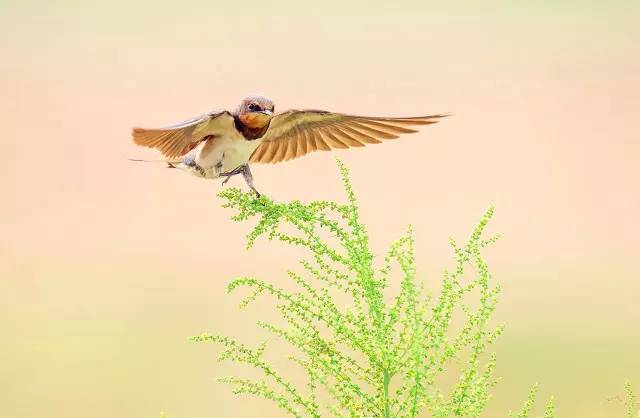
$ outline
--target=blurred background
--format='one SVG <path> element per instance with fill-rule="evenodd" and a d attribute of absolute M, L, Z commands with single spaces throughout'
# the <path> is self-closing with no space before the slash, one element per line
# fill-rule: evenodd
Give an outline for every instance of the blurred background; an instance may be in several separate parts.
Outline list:
<path fill-rule="evenodd" d="M 640 122 L 640 3 L 636 1 L 424 1 L 220 2 L 186 0 L 179 2 L 1 0 L 0 11 L 0 101 L 3 159 L 0 169 L 0 327 L 0 398 L 4 416 L 15 418 L 146 417 L 278 417 L 281 413 L 264 400 L 234 398 L 229 387 L 216 383 L 213 377 L 231 374 L 232 366 L 215 364 L 215 347 L 190 343 L 187 337 L 205 331 L 233 334 L 250 343 L 262 338 L 253 325 L 258 316 L 270 319 L 274 313 L 267 301 L 243 312 L 237 309 L 238 298 L 225 296 L 225 284 L 237 275 L 252 275 L 282 283 L 295 259 L 286 247 L 262 243 L 248 253 L 243 247 L 249 225 L 232 223 L 216 196 L 220 182 L 200 180 L 160 166 L 130 163 L 127 158 L 156 158 L 155 152 L 132 145 L 131 126 L 164 126 L 216 108 L 233 108 L 246 94 L 259 93 L 273 98 L 277 110 L 306 107 L 363 114 L 401 116 L 451 112 L 456 116 L 395 142 L 337 153 L 350 167 L 377 254 L 410 223 L 416 228 L 419 275 L 435 286 L 452 260 L 447 238 L 464 239 L 490 203 L 498 208 L 490 228 L 504 237 L 486 253 L 495 277 L 505 289 L 495 320 L 508 326 L 497 346 L 499 383 L 486 416 L 502 416 L 522 403 L 531 384 L 539 381 L 543 398 L 556 395 L 558 417 L 621 417 L 623 385 L 628 378 L 640 389 L 640 221 Z M 257 188 L 275 199 L 339 199 L 343 196 L 332 154 L 317 153 L 288 163 L 253 167 Z M 229 184 L 245 188 L 240 177 Z"/>

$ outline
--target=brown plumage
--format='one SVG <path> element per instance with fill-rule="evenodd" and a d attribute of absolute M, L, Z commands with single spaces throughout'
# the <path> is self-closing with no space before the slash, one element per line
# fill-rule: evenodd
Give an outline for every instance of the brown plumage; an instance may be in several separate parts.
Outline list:
<path fill-rule="evenodd" d="M 166 157 L 170 159 L 180 157 L 186 154 L 193 149 L 203 140 L 213 139 L 220 129 L 225 127 L 224 125 L 233 123 L 234 119 L 232 115 L 228 112 L 212 112 L 183 122 L 178 124 L 162 128 L 152 129 L 148 129 L 135 127 L 132 131 L 132 137 L 135 144 L 143 146 L 157 149 Z"/>
<path fill-rule="evenodd" d="M 418 131 L 409 127 L 436 123 L 441 118 L 447 116 L 442 114 L 418 117 L 393 118 L 357 116 L 316 110 L 291 110 L 276 115 L 272 118 L 269 128 L 263 138 L 261 144 L 251 156 L 250 162 L 261 163 L 274 163 L 285 161 L 305 155 L 310 152 L 321 150 L 326 151 L 336 148 L 362 147 L 368 144 L 376 144 L 385 140 L 398 138 L 399 134 L 413 133 Z"/>
<path fill-rule="evenodd" d="M 317 110 L 290 110 L 274 115 L 274 106 L 271 100 L 261 96 L 251 96 L 244 99 L 233 113 L 226 111 L 211 112 L 175 125 L 157 129 L 133 128 L 132 135 L 134 142 L 139 145 L 157 149 L 175 166 L 200 177 L 209 178 L 227 177 L 241 173 L 252 189 L 252 178 L 248 166 L 248 162 L 263 163 L 275 163 L 294 159 L 315 151 L 328 151 L 332 149 L 359 147 L 397 138 L 402 134 L 417 132 L 417 126 L 432 124 L 449 115 L 441 114 L 413 117 L 368 117 Z"/>

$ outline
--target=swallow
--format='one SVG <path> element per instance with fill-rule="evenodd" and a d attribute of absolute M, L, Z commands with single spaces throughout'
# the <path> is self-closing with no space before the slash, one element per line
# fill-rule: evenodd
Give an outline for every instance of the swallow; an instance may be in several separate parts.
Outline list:
<path fill-rule="evenodd" d="M 249 96 L 243 100 L 235 111 L 213 111 L 172 126 L 157 129 L 133 128 L 132 135 L 135 144 L 156 149 L 165 157 L 164 161 L 172 168 L 176 168 L 206 179 L 224 178 L 223 185 L 234 175 L 241 174 L 250 189 L 259 197 L 260 193 L 255 189 L 249 163 L 277 163 L 294 159 L 315 151 L 325 151 L 363 146 L 397 138 L 400 134 L 415 133 L 417 126 L 432 124 L 449 114 L 408 117 L 368 117 L 318 110 L 289 110 L 275 114 L 273 101 L 263 96 Z"/>

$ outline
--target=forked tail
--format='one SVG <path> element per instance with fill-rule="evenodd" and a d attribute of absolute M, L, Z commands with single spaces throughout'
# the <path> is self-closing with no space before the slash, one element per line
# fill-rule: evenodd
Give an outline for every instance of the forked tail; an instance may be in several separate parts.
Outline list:
<path fill-rule="evenodd" d="M 130 158 L 127 160 L 135 162 L 154 163 L 163 163 L 167 164 L 168 168 L 176 168 L 176 164 L 179 162 L 173 162 L 165 160 L 160 159 L 156 160 L 152 160 L 136 159 Z"/>

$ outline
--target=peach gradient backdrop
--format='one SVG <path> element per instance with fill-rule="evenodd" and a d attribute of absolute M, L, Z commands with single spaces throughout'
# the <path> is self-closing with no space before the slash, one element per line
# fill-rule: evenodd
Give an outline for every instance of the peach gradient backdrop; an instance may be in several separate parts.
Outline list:
<path fill-rule="evenodd" d="M 543 396 L 556 395 L 559 417 L 600 417 L 621 414 L 621 403 L 607 399 L 619 395 L 627 378 L 640 388 L 640 222 L 640 25 L 640 3 L 634 1 L 505 2 L 501 1 L 431 2 L 303 2 L 156 2 L 4 1 L 0 2 L 0 105 L 3 159 L 0 169 L 0 326 L 0 395 L 2 415 L 13 418 L 158 417 L 163 410 L 171 417 L 277 417 L 279 411 L 260 400 L 238 400 L 212 377 L 229 374 L 232 367 L 214 364 L 215 348 L 190 344 L 185 338 L 202 331 L 230 332 L 252 342 L 264 336 L 251 328 L 256 316 L 272 316 L 268 302 L 246 311 L 237 311 L 237 299 L 224 296 L 224 284 L 235 275 L 251 274 L 281 282 L 293 261 L 286 247 L 259 244 L 251 253 L 242 249 L 247 225 L 233 224 L 215 196 L 220 183 L 200 180 L 158 166 L 129 163 L 126 157 L 155 158 L 153 151 L 134 147 L 128 136 L 132 125 L 165 125 L 214 108 L 235 106 L 241 97 L 254 92 L 271 96 L 279 110 L 308 107 L 375 115 L 403 115 L 450 112 L 456 116 L 395 142 L 337 154 L 350 166 L 375 248 L 379 252 L 411 222 L 416 229 L 420 274 L 434 284 L 451 261 L 447 237 L 464 238 L 490 203 L 498 208 L 491 230 L 505 235 L 489 252 L 490 263 L 505 291 L 496 318 L 508 328 L 497 347 L 500 375 L 504 377 L 490 406 L 493 417 L 519 405 L 532 382 L 540 382 Z M 254 166 L 257 187 L 275 199 L 338 199 L 342 196 L 332 155 L 319 153 L 278 166 Z M 245 187 L 239 178 L 229 183 Z"/>

